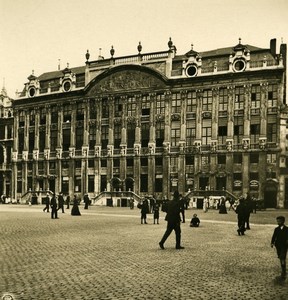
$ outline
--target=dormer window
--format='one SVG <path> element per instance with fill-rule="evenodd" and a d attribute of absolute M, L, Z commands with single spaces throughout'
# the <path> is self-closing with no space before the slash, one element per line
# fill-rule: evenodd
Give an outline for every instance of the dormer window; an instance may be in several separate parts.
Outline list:
<path fill-rule="evenodd" d="M 71 90 L 72 85 L 70 80 L 67 80 L 63 82 L 62 86 L 64 91 L 67 92 Z"/>

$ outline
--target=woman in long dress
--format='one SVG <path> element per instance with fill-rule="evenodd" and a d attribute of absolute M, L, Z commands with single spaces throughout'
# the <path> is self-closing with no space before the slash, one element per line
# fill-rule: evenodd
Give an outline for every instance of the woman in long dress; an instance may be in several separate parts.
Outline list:
<path fill-rule="evenodd" d="M 73 204 L 72 210 L 71 211 L 71 215 L 75 216 L 79 216 L 81 215 L 78 204 L 78 199 L 77 201 L 76 195 L 74 195 Z"/>

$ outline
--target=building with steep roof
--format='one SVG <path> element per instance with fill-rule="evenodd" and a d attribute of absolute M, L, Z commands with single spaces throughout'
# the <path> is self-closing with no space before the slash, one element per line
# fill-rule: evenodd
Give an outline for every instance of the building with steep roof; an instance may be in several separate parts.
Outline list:
<path fill-rule="evenodd" d="M 236 46 L 198 53 L 194 48 L 180 56 L 170 38 L 167 51 L 143 53 L 141 42 L 137 48 L 138 54 L 115 58 L 115 48 L 111 48 L 111 57 L 107 59 L 100 57 L 96 60 L 90 60 L 90 52 L 86 50 L 86 65 L 42 74 L 38 77 L 32 73 L 19 96 L 14 102 L 14 129 L 12 194 L 14 198 L 23 197 L 29 190 L 36 191 L 50 190 L 82 196 L 86 193 L 98 199 L 102 196 L 111 201 L 113 191 L 130 191 L 132 196 L 154 195 L 158 199 L 169 198 L 176 189 L 183 195 L 192 196 L 205 191 L 206 195 L 222 191 L 235 198 L 249 191 L 256 198 L 264 199 L 266 207 L 287 207 L 288 173 L 286 169 L 286 44 L 281 44 L 279 53 L 276 52 L 276 40 L 272 39 L 267 49 L 242 44 L 241 38 Z"/>

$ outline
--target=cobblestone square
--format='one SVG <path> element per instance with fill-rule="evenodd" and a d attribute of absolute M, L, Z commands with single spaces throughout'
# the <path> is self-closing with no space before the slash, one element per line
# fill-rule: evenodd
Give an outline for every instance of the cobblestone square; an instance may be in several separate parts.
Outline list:
<path fill-rule="evenodd" d="M 117 207 L 90 207 L 87 211 L 80 206 L 82 216 L 71 216 L 68 209 L 65 214 L 60 213 L 58 220 L 52 220 L 49 213 L 43 213 L 41 205 L 30 206 L 20 205 L 0 205 L 1 263 L 0 297 L 9 294 L 15 299 L 126 299 L 224 299 L 283 300 L 288 298 L 288 283 L 276 284 L 273 279 L 280 274 L 280 267 L 275 250 L 270 247 L 271 236 L 276 225 L 275 216 L 282 213 L 288 219 L 287 211 L 262 211 L 251 215 L 251 230 L 246 232 L 245 236 L 237 236 L 236 215 L 232 210 L 226 215 L 219 215 L 217 211 L 209 211 L 205 214 L 200 210 L 186 210 L 186 223 L 182 224 L 182 244 L 185 250 L 176 250 L 174 232 L 165 243 L 165 250 L 160 250 L 158 243 L 167 227 L 162 211 L 159 225 L 153 225 L 152 214 L 148 215 L 148 225 L 140 225 L 140 212 L 137 208 L 133 209 Z M 201 221 L 200 228 L 189 228 L 189 220 L 196 211 Z"/>

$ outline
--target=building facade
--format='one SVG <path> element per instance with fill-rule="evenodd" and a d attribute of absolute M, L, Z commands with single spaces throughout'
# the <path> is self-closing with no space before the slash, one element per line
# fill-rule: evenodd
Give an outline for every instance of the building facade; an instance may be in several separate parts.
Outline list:
<path fill-rule="evenodd" d="M 240 39 L 236 46 L 198 53 L 193 49 L 182 55 L 178 55 L 176 47 L 170 38 L 167 51 L 142 54 L 142 43 L 137 46 L 138 54 L 122 57 L 115 57 L 115 49 L 111 48 L 111 57 L 107 59 L 100 57 L 96 60 L 90 60 L 90 53 L 86 52 L 86 62 L 84 66 L 45 73 L 37 77 L 31 74 L 22 92 L 13 103 L 14 115 L 14 138 L 12 156 L 12 197 L 19 200 L 30 190 L 36 191 L 47 190 L 82 196 L 87 193 L 93 198 L 103 191 L 130 190 L 139 195 L 153 195 L 157 198 L 170 198 L 175 189 L 185 196 L 195 190 L 227 190 L 236 197 L 250 191 L 253 196 L 264 199 L 267 207 L 283 207 L 287 205 L 286 189 L 288 190 L 286 167 L 286 44 L 281 44 L 279 53 L 276 53 L 276 40 L 272 39 L 267 49 L 242 44 Z"/>
<path fill-rule="evenodd" d="M 0 196 L 4 195 L 11 198 L 12 167 L 12 163 L 11 156 L 13 144 L 13 116 L 12 103 L 12 99 L 8 97 L 7 93 L 5 88 L 3 87 L 0 94 Z"/>

